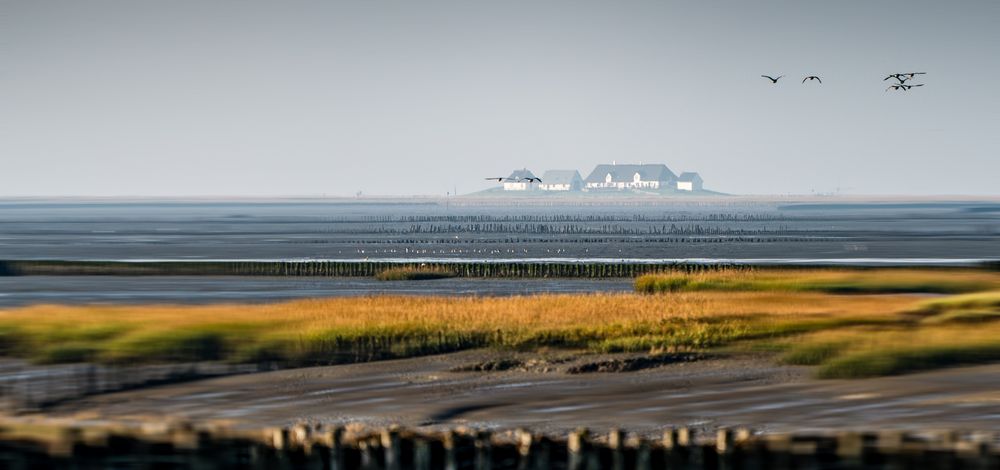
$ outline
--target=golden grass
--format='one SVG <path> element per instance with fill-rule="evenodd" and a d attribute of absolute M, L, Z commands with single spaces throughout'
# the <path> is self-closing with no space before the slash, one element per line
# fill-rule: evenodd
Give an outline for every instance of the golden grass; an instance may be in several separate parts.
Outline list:
<path fill-rule="evenodd" d="M 642 275 L 635 280 L 636 292 L 653 293 L 695 291 L 810 291 L 847 294 L 870 293 L 932 293 L 951 294 L 973 292 L 1000 288 L 1000 273 L 976 270 L 891 269 L 820 269 L 798 270 L 784 269 L 754 270 L 741 269 L 698 272 L 694 273 L 669 273 Z"/>
<path fill-rule="evenodd" d="M 905 296 L 849 297 L 813 293 L 707 292 L 660 296 L 628 294 L 556 295 L 496 298 L 379 297 L 304 300 L 266 305 L 146 306 L 37 306 L 0 311 L 0 345 L 8 355 L 31 357 L 39 361 L 97 360 L 190 360 L 194 359 L 267 360 L 319 363 L 404 356 L 483 346 L 519 348 L 543 346 L 568 347 L 607 351 L 710 347 L 741 339 L 787 335 L 818 329 L 888 321 L 895 313 L 912 307 L 913 299 Z"/>
<path fill-rule="evenodd" d="M 195 325 L 238 323 L 263 324 L 281 328 L 291 326 L 317 328 L 348 326 L 363 327 L 420 323 L 427 324 L 447 324 L 454 328 L 533 327 L 555 327 L 623 324 L 677 318 L 717 318 L 723 316 L 773 315 L 836 315 L 867 316 L 884 314 L 914 304 L 916 297 L 903 295 L 883 296 L 834 296 L 818 293 L 752 292 L 723 293 L 690 292 L 667 296 L 647 296 L 632 294 L 569 294 L 503 297 L 458 297 L 380 296 L 299 300 L 272 304 L 154 305 L 124 306 L 78 306 L 42 305 L 0 310 L 0 325 L 20 324 L 26 331 L 64 326 L 94 332 L 93 327 L 116 325 L 123 327 L 166 328 Z"/>
<path fill-rule="evenodd" d="M 637 281 L 638 290 L 670 292 L 659 295 L 632 294 L 552 295 L 477 298 L 383 296 L 310 300 L 250 305 L 34 306 L 0 311 L 0 354 L 46 362 L 98 361 L 161 362 L 216 360 L 239 362 L 273 361 L 290 365 L 350 362 L 430 354 L 479 347 L 522 349 L 545 347 L 570 348 L 596 352 L 698 350 L 728 346 L 775 347 L 783 350 L 786 363 L 817 365 L 821 377 L 860 377 L 900 373 L 963 364 L 1000 361 L 1000 274 L 977 271 L 885 270 L 805 270 L 731 271 L 645 276 Z M 986 288 L 996 290 L 935 298 L 886 292 L 966 292 Z M 642 289 L 641 282 L 660 283 L 658 288 Z"/>

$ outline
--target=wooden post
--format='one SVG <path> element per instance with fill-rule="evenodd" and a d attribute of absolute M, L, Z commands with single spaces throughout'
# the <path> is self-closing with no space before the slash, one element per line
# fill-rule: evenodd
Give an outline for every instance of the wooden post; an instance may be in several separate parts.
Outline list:
<path fill-rule="evenodd" d="M 931 469 L 950 469 L 960 466 L 956 459 L 955 448 L 960 436 L 955 430 L 943 430 L 935 433 L 933 440 L 929 448 L 924 451 L 924 460 L 932 462 Z M 1000 462 L 995 466 L 1000 469 Z"/>
<path fill-rule="evenodd" d="M 841 432 L 836 437 L 836 454 L 838 462 L 846 467 L 857 467 L 861 465 L 863 461 L 862 457 L 864 449 L 864 443 L 861 435 L 856 432 Z"/>
<path fill-rule="evenodd" d="M 957 443 L 959 439 L 959 435 L 956 431 L 952 430 L 942 430 L 935 433 L 935 444 L 944 447 L 953 447 Z"/>
<path fill-rule="evenodd" d="M 791 436 L 783 434 L 777 435 L 767 436 L 765 443 L 767 466 L 771 468 L 791 468 L 791 455 L 792 441 Z"/>
<path fill-rule="evenodd" d="M 608 439 L 608 446 L 611 452 L 611 468 L 614 470 L 625 470 L 624 439 L 624 433 L 620 429 L 614 428 L 609 432 Z"/>
<path fill-rule="evenodd" d="M 727 454 L 732 453 L 735 439 L 732 431 L 726 428 L 719 428 L 716 433 L 716 451 L 720 454 Z"/>
<path fill-rule="evenodd" d="M 345 470 L 343 451 L 342 449 L 343 429 L 339 426 L 324 430 L 319 439 L 325 448 L 323 459 L 327 464 L 326 466 L 331 470 Z"/>
<path fill-rule="evenodd" d="M 381 433 L 381 444 L 384 450 L 384 468 L 387 470 L 399 470 L 402 464 L 401 462 L 402 458 L 400 440 L 397 426 L 393 426 L 387 429 L 383 429 Z"/>
<path fill-rule="evenodd" d="M 492 434 L 488 431 L 480 431 L 476 433 L 475 446 L 475 466 L 476 470 L 492 470 Z"/>
<path fill-rule="evenodd" d="M 272 429 L 271 432 L 271 444 L 278 462 L 279 468 L 291 468 L 290 450 L 291 444 L 289 430 L 284 427 Z"/>
<path fill-rule="evenodd" d="M 588 447 L 589 430 L 585 428 L 579 428 L 571 433 L 568 437 L 568 470 L 585 470 L 587 463 L 589 450 Z"/>
<path fill-rule="evenodd" d="M 359 467 L 360 469 L 369 470 L 375 470 L 377 462 L 375 458 L 372 454 L 373 450 L 370 445 L 368 439 L 359 439 L 357 442 L 358 450 L 360 458 Z"/>
<path fill-rule="evenodd" d="M 528 431 L 523 428 L 516 431 L 517 447 L 519 457 L 518 460 L 518 470 L 530 470 L 534 468 L 534 464 L 532 461 L 533 435 Z"/>
<path fill-rule="evenodd" d="M 212 433 L 204 430 L 196 431 L 196 457 L 194 469 L 207 469 L 217 468 L 218 464 L 215 452 L 217 449 L 218 445 Z"/>
<path fill-rule="evenodd" d="M 296 443 L 303 450 L 305 461 L 304 465 L 308 468 L 329 468 L 329 448 L 326 444 L 324 436 L 321 433 L 322 429 L 318 426 L 314 427 L 306 425 L 299 425 L 294 431 Z"/>
<path fill-rule="evenodd" d="M 413 466 L 414 470 L 431 470 L 432 457 L 431 456 L 431 445 L 426 438 L 418 437 L 413 440 Z"/>
<path fill-rule="evenodd" d="M 536 449 L 535 453 L 536 455 L 534 459 L 536 469 L 548 469 L 554 467 L 554 462 L 552 462 L 551 448 L 553 444 L 551 440 L 544 436 L 540 436 L 535 439 L 536 443 Z"/>
<path fill-rule="evenodd" d="M 791 452 L 794 466 L 798 469 L 809 470 L 819 470 L 820 466 L 818 455 L 820 449 L 818 440 L 813 436 L 803 436 L 798 438 L 794 437 L 791 440 Z"/>
<path fill-rule="evenodd" d="M 764 469 L 762 452 L 758 443 L 754 438 L 754 433 L 752 429 L 746 428 L 740 428 L 736 430 L 734 438 L 735 447 L 734 450 L 736 454 L 734 458 L 738 460 L 740 468 L 744 470 L 759 470 Z"/>
<path fill-rule="evenodd" d="M 666 468 L 674 469 L 680 467 L 680 458 L 678 450 L 677 435 L 676 429 L 671 427 L 664 430 L 661 442 L 661 444 L 663 455 L 663 461 Z"/>
<path fill-rule="evenodd" d="M 885 467 L 891 469 L 902 468 L 904 457 L 902 453 L 905 437 L 903 431 L 891 430 L 886 430 L 878 433 L 877 444 L 878 452 L 881 454 Z"/>
<path fill-rule="evenodd" d="M 361 457 L 361 463 L 360 468 L 374 470 L 384 468 L 384 451 L 381 439 L 379 435 L 370 435 L 365 438 L 358 440 L 358 446 Z"/>
<path fill-rule="evenodd" d="M 444 466 L 445 470 L 459 470 L 459 465 L 457 459 L 457 444 L 458 437 L 453 429 L 445 432 L 442 441 L 444 449 L 445 459 Z"/>
<path fill-rule="evenodd" d="M 289 439 L 289 429 L 282 427 L 280 428 L 276 428 L 271 430 L 271 443 L 275 450 L 281 451 L 288 448 L 290 444 Z"/>
<path fill-rule="evenodd" d="M 64 457 L 68 458 L 72 457 L 77 446 L 83 444 L 83 434 L 81 429 L 74 427 L 69 427 L 61 430 L 59 435 L 49 448 L 49 452 L 53 455 L 59 457 Z"/>
<path fill-rule="evenodd" d="M 733 469 L 735 464 L 733 456 L 734 452 L 734 435 L 732 431 L 725 428 L 717 429 L 716 438 L 716 451 L 718 462 L 718 466 L 719 470 L 728 470 Z"/>
<path fill-rule="evenodd" d="M 696 430 L 687 427 L 683 427 L 677 430 L 677 449 L 680 453 L 680 457 L 686 468 L 698 469 L 702 468 L 702 450 L 696 441 Z"/>
<path fill-rule="evenodd" d="M 635 470 L 652 470 L 652 452 L 650 443 L 643 439 L 640 439 L 636 448 L 636 453 Z"/>
<path fill-rule="evenodd" d="M 299 423 L 293 427 L 290 433 L 290 437 L 293 445 L 305 448 L 311 437 L 312 431 L 308 425 Z"/>

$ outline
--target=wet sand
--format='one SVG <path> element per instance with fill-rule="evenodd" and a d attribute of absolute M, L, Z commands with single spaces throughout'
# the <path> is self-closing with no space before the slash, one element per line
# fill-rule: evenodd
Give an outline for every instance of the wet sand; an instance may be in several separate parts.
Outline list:
<path fill-rule="evenodd" d="M 375 426 L 390 423 L 429 428 L 458 425 L 506 429 L 524 426 L 543 432 L 560 433 L 583 425 L 599 430 L 617 426 L 639 433 L 655 433 L 667 426 L 690 426 L 707 431 L 722 426 L 749 426 L 764 432 L 851 429 L 1000 429 L 1000 365 L 957 368 L 912 375 L 862 380 L 818 380 L 810 378 L 808 368 L 777 365 L 768 357 L 741 357 L 684 362 L 632 372 L 569 374 L 563 364 L 494 372 L 455 372 L 455 368 L 497 358 L 493 352 L 469 351 L 454 354 L 361 364 L 309 368 L 251 374 L 90 397 L 64 404 L 48 411 L 48 416 L 123 421 L 158 419 L 184 419 L 221 422 L 248 427 L 287 425 L 301 422 L 330 423 L 364 422 Z M 599 360 L 608 356 L 580 356 L 569 363 Z"/>

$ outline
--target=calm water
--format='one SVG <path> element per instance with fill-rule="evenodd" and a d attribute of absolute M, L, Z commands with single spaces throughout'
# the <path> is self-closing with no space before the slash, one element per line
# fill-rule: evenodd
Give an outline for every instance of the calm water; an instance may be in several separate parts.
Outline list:
<path fill-rule="evenodd" d="M 710 203 L 677 201 L 661 204 L 584 206 L 561 204 L 514 206 L 430 203 L 354 204 L 312 202 L 252 203 L 180 203 L 98 204 L 0 202 L 0 259 L 398 259 L 432 258 L 436 259 L 627 258 L 652 259 L 979 259 L 1000 257 L 1000 205 L 995 203 L 835 204 L 822 205 L 733 202 Z"/>
<path fill-rule="evenodd" d="M 336 203 L 311 201 L 200 203 L 87 203 L 0 201 L 0 259 L 205 260 L 209 259 L 590 260 L 656 260 L 660 259 L 761 260 L 779 264 L 816 261 L 850 264 L 959 264 L 1000 257 L 1000 205 L 994 202 L 861 204 L 785 204 L 721 200 L 717 203 L 674 200 L 661 203 L 500 205 L 495 203 L 468 205 L 440 202 L 412 203 Z M 213 278 L 201 277 L 30 277 L 0 279 L 0 306 L 40 303 L 82 303 L 268 301 L 305 297 L 391 293 L 411 295 L 505 295 L 544 292 L 626 291 L 630 281 L 556 280 L 448 280 L 390 283 L 364 279 Z"/>

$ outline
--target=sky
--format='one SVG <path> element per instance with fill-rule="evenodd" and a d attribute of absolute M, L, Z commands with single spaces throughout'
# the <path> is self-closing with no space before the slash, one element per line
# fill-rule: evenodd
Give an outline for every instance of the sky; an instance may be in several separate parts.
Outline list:
<path fill-rule="evenodd" d="M 485 179 L 525 167 L 540 175 L 547 169 L 578 169 L 584 177 L 599 163 L 664 163 L 675 172 L 699 171 L 707 188 L 734 194 L 839 194 L 1000 195 L 1000 93 L 994 82 L 1000 75 L 1000 2 L 995 0 L 693 1 L 647 0 L 372 1 L 138 0 L 0 0 L 0 196 L 316 196 L 468 193 L 492 187 Z M 886 92 L 885 75 L 898 72 L 927 72 L 918 80 L 926 85 L 906 92 Z M 786 75 L 775 86 L 759 75 Z M 806 75 L 819 75 L 824 83 L 800 83 Z"/>

